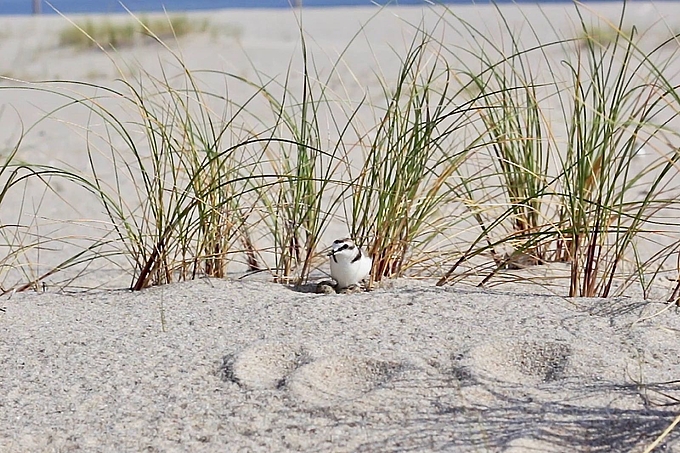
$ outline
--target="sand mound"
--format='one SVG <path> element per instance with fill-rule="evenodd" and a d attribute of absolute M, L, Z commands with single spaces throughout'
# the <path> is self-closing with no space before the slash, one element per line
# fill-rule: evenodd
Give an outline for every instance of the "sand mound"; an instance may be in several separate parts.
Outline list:
<path fill-rule="evenodd" d="M 373 292 L 348 295 L 301 293 L 281 285 L 251 281 L 203 280 L 140 291 L 58 292 L 50 281 L 47 292 L 19 294 L 0 300 L 0 452 L 79 451 L 116 452 L 299 451 L 612 452 L 643 451 L 676 417 L 680 408 L 680 318 L 675 308 L 633 298 L 572 300 L 547 294 L 545 289 L 525 287 L 496 290 L 435 287 L 433 283 L 401 282 Z M 202 82 L 222 86 L 226 80 L 208 77 L 214 69 L 252 80 L 290 74 L 295 83 L 302 81 L 297 17 L 274 10 L 210 12 L 211 25 L 219 32 L 186 37 L 180 42 L 186 66 L 200 70 Z M 311 8 L 305 10 L 305 31 L 322 52 L 312 59 L 320 77 L 330 68 L 321 61 L 347 61 L 347 86 L 331 86 L 332 91 L 354 90 L 350 98 L 382 106 L 371 98 L 393 82 L 375 75 L 399 73 L 398 43 L 411 42 L 413 29 L 397 25 L 422 23 L 421 9 L 393 8 L 374 18 L 370 31 L 360 26 L 376 14 L 376 9 L 341 8 L 327 13 Z M 20 159 L 44 164 L 62 162 L 91 175 L 86 151 L 97 136 L 81 129 L 96 122 L 89 108 L 60 109 L 68 99 L 21 86 L 3 91 L 5 111 L 0 139 L 11 149 L 21 129 L 37 126 L 22 142 Z M 8 18 L 0 48 L 0 72 L 12 78 L 30 80 L 72 79 L 104 86 L 120 76 L 118 64 L 103 52 L 78 50 L 57 45 L 63 18 Z M 573 13 L 565 15 L 565 5 L 508 5 L 500 11 L 517 32 L 547 42 L 554 39 L 553 22 L 567 36 L 577 36 Z M 102 206 L 81 201 L 82 193 L 65 185 L 55 197 L 78 205 L 78 214 L 70 224 L 56 204 L 43 203 L 40 212 L 28 211 L 30 224 L 63 219 L 68 226 L 102 217 Z M 159 46 L 148 43 L 114 53 L 124 61 L 144 62 L 143 68 L 161 79 Z M 669 2 L 659 9 L 641 1 L 630 13 L 669 32 L 677 5 Z M 454 6 L 475 27 L 498 30 L 498 23 L 487 23 L 492 8 Z M 99 278 L 94 271 L 79 277 L 74 285 L 124 287 L 130 279 Z M 30 198 L 4 199 L 13 223 L 20 209 L 34 209 Z M 214 98 L 220 109 L 228 97 L 237 105 L 252 94 L 230 88 L 227 96 Z M 661 451 L 680 451 L 680 430 L 672 432 L 660 447 Z M 59 247 L 40 243 L 41 259 L 52 250 L 59 263 L 68 255 Z M 91 233 L 59 229 L 63 237 L 101 237 L 99 223 Z M 269 118 L 269 101 L 258 104 L 252 117 Z M 451 30 L 456 50 L 467 34 Z M 369 44 L 344 50 L 354 36 Z M 127 142 L 114 137 L 114 149 L 126 149 Z M 347 225 L 338 217 L 326 233 Z M 120 186 L 121 190 L 139 197 L 139 188 Z M 20 272 L 44 271 L 50 262 Z M 50 110 L 57 115 L 51 120 L 38 121 Z M 591 5 L 615 13 L 618 8 L 607 5 Z M 76 87 L 92 97 L 85 82 Z M 108 143 L 101 158 L 109 164 Z M 656 11 L 661 9 L 667 19 L 656 19 Z"/>
<path fill-rule="evenodd" d="M 86 450 L 215 451 L 220 449 L 262 451 L 442 451 L 641 451 L 677 416 L 678 383 L 671 383 L 680 373 L 677 345 L 680 320 L 673 310 L 652 316 L 666 305 L 632 300 L 572 300 L 539 294 L 442 288 L 407 282 L 369 293 L 349 295 L 321 295 L 296 292 L 280 285 L 220 280 L 194 282 L 151 289 L 140 293 L 106 292 L 79 294 L 19 294 L 2 302 L 0 356 L 0 389 L 4 396 L 0 413 L 0 451 Z M 666 449 L 680 448 L 677 434 L 667 437 Z"/>
<path fill-rule="evenodd" d="M 245 389 L 273 389 L 280 388 L 289 374 L 299 367 L 304 360 L 305 354 L 304 349 L 284 344 L 276 344 L 264 343 L 250 346 L 240 352 L 226 355 L 223 360 L 220 372 L 223 380 L 234 383 Z"/>

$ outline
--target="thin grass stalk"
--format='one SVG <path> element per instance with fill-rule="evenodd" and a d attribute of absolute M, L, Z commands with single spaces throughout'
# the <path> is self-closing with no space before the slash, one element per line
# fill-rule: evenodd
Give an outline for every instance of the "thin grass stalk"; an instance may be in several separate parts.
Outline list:
<path fill-rule="evenodd" d="M 274 126 L 269 134 L 271 142 L 266 145 L 267 165 L 271 166 L 280 177 L 277 189 L 273 194 L 269 191 L 260 193 L 265 215 L 264 223 L 268 224 L 274 240 L 275 280 L 282 282 L 294 281 L 299 284 L 305 281 L 314 267 L 318 257 L 317 248 L 322 236 L 330 221 L 334 217 L 349 186 L 336 175 L 348 153 L 345 137 L 352 131 L 352 122 L 361 106 L 357 106 L 348 110 L 340 103 L 330 98 L 329 86 L 345 53 L 358 34 L 349 43 L 334 62 L 327 80 L 321 80 L 314 60 L 310 58 L 307 41 L 300 21 L 302 75 L 301 98 L 296 98 L 290 79 L 292 67 L 289 67 L 284 83 L 278 87 L 283 91 L 280 99 L 266 85 L 262 78 L 259 83 L 250 82 L 266 99 L 274 116 Z M 321 140 L 324 134 L 320 122 L 322 115 L 327 115 L 333 129 L 329 132 L 337 135 L 334 141 L 326 144 Z M 338 108 L 346 118 L 336 117 Z"/>
<path fill-rule="evenodd" d="M 436 47 L 442 45 L 418 27 L 402 64 L 393 90 L 383 85 L 387 105 L 365 159 L 364 165 L 353 184 L 353 203 L 352 234 L 362 242 L 372 238 L 369 250 L 373 257 L 372 281 L 379 281 L 384 278 L 402 275 L 415 247 L 424 247 L 450 225 L 450 220 L 445 223 L 435 217 L 439 208 L 450 196 L 444 189 L 456 169 L 464 159 L 464 153 L 452 153 L 448 148 L 452 134 L 461 127 L 460 120 L 463 116 L 454 105 L 448 90 L 452 83 L 449 67 L 439 55 Z"/>
<path fill-rule="evenodd" d="M 654 125 L 650 120 L 658 113 L 658 106 L 666 104 L 665 95 L 656 88 L 659 78 L 645 68 L 647 59 L 637 64 L 633 59 L 637 50 L 631 37 L 623 37 L 619 31 L 615 42 L 603 48 L 589 39 L 586 45 L 586 58 L 589 63 L 587 79 L 581 75 L 580 69 L 573 68 L 577 97 L 575 101 L 570 146 L 575 152 L 567 154 L 567 169 L 576 169 L 575 175 L 569 170 L 564 174 L 571 183 L 566 186 L 575 189 L 567 192 L 571 201 L 568 218 L 571 241 L 568 251 L 572 265 L 570 296 L 606 296 L 610 293 L 615 275 L 626 250 L 640 231 L 650 212 L 658 210 L 655 205 L 664 201 L 655 199 L 658 187 L 669 172 L 670 167 L 658 173 L 652 183 L 652 190 L 640 203 L 630 204 L 626 195 L 640 177 L 631 173 L 631 165 L 636 148 L 635 139 L 643 129 L 650 129 L 653 136 L 663 125 Z M 629 74 L 637 74 L 640 70 L 649 71 L 654 78 L 639 85 L 632 84 Z M 580 62 L 580 50 L 577 56 Z"/>

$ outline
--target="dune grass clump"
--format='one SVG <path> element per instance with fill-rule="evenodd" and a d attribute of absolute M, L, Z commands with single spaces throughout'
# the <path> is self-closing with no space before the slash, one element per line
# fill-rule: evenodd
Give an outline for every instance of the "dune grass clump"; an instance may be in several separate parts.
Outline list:
<path fill-rule="evenodd" d="M 468 106 L 459 107 L 453 102 L 456 83 L 451 78 L 451 69 L 441 55 L 441 44 L 426 33 L 416 33 L 401 64 L 394 86 L 382 85 L 386 106 L 365 153 L 362 167 L 352 182 L 352 232 L 355 237 L 372 239 L 368 250 L 374 261 L 371 279 L 377 282 L 384 278 L 404 275 L 405 271 L 419 260 L 430 244 L 460 221 L 442 213 L 441 207 L 453 202 L 454 193 L 445 186 L 465 159 L 465 151 L 456 148 L 456 132 L 464 127 L 466 120 L 462 113 Z"/>
<path fill-rule="evenodd" d="M 637 281 L 646 297 L 656 277 L 678 271 L 668 266 L 680 247 L 673 235 L 673 223 L 658 215 L 677 209 L 673 181 L 677 176 L 679 95 L 666 73 L 672 62 L 662 52 L 663 45 L 644 51 L 635 30 L 622 34 L 625 8 L 610 40 L 563 38 L 556 29 L 554 40 L 524 44 L 506 21 L 500 41 L 443 8 L 434 25 L 410 24 L 408 42 L 397 52 L 398 70 L 390 74 L 375 72 L 379 96 L 362 89 L 358 100 L 345 97 L 354 74 L 345 71 L 344 55 L 359 35 L 322 71 L 301 24 L 300 52 L 281 78 L 269 78 L 254 67 L 255 78 L 217 71 L 195 71 L 186 67 L 180 54 L 164 44 L 162 36 L 178 36 L 191 28 L 190 24 L 169 21 L 170 33 L 143 19 L 135 20 L 132 34 L 152 34 L 170 58 L 158 72 L 120 70 L 122 88 L 97 87 L 97 97 L 67 97 L 68 103 L 88 107 L 93 121 L 87 126 L 90 175 L 49 170 L 87 189 L 100 203 L 112 231 L 99 243 L 115 244 L 130 263 L 132 290 L 201 276 L 224 277 L 236 266 L 240 272 L 267 271 L 277 282 L 306 282 L 325 262 L 323 245 L 333 240 L 326 233 L 340 225 L 373 256 L 372 281 L 419 273 L 439 274 L 438 285 L 471 282 L 481 285 L 526 277 L 521 272 L 544 264 L 567 267 L 568 296 L 611 296 Z M 577 4 L 580 34 L 589 34 L 589 22 Z M 82 25 L 79 33 L 106 50 L 102 43 Z M 112 101 L 124 107 L 127 117 L 111 106 Z M 449 40 L 451 31 L 467 40 Z M 640 149 L 649 150 L 641 160 Z"/>
<path fill-rule="evenodd" d="M 466 25 L 468 34 L 480 37 L 482 43 L 488 45 L 488 50 L 481 44 L 476 56 L 479 66 L 466 64 L 462 72 L 468 82 L 466 90 L 471 96 L 471 121 L 478 135 L 469 147 L 469 157 L 475 161 L 475 168 L 482 166 L 484 171 L 457 173 L 463 183 L 458 188 L 448 187 L 465 200 L 481 233 L 459 260 L 459 264 L 481 253 L 490 254 L 495 270 L 500 270 L 544 263 L 547 259 L 545 218 L 551 202 L 545 197 L 549 182 L 550 155 L 558 151 L 550 139 L 550 128 L 541 109 L 546 96 L 544 84 L 538 81 L 527 52 L 521 49 L 517 41 L 510 39 L 508 50 L 486 37 L 477 30 Z"/>
<path fill-rule="evenodd" d="M 4 294 L 13 288 L 10 286 L 6 287 L 5 278 L 10 271 L 17 269 L 22 272 L 22 258 L 32 247 L 33 242 L 24 237 L 23 232 L 25 228 L 20 217 L 11 219 L 3 218 L 0 227 L 0 294 Z M 22 179 L 22 166 L 15 161 L 18 145 L 0 156 L 0 180 L 3 184 L 0 188 L 0 207 L 4 201 L 13 195 Z"/>
<path fill-rule="evenodd" d="M 563 252 L 571 264 L 570 296 L 606 297 L 611 294 L 613 282 L 618 270 L 628 258 L 638 256 L 637 240 L 651 225 L 653 215 L 673 205 L 673 199 L 668 190 L 671 183 L 669 176 L 674 176 L 679 155 L 666 139 L 676 134 L 669 126 L 677 118 L 677 112 L 666 108 L 678 104 L 677 93 L 661 72 L 649 61 L 655 54 L 640 51 L 633 40 L 619 35 L 607 47 L 590 43 L 584 52 L 577 52 L 576 64 L 569 67 L 575 90 L 569 118 L 567 150 L 562 165 L 563 195 L 560 212 L 564 246 Z M 642 165 L 634 158 L 642 145 L 658 149 L 659 156 Z M 641 262 L 632 267 L 642 271 Z"/>
<path fill-rule="evenodd" d="M 5 153 L 0 154 L 0 207 L 2 214 L 0 218 L 0 295 L 31 289 L 38 291 L 46 286 L 45 280 L 65 270 L 80 266 L 80 272 L 85 271 L 93 259 L 106 259 L 110 254 L 101 247 L 107 240 L 96 238 L 89 240 L 87 245 L 78 247 L 78 252 L 60 255 L 56 264 L 46 266 L 41 261 L 41 256 L 69 245 L 78 240 L 72 235 L 58 235 L 56 230 L 40 224 L 40 211 L 48 194 L 54 194 L 57 190 L 53 185 L 53 178 L 71 180 L 73 173 L 52 166 L 28 164 L 19 158 L 18 153 L 21 143 L 20 139 L 16 145 Z M 42 188 L 37 198 L 32 199 L 28 196 L 29 186 Z M 78 178 L 77 185 L 87 182 Z M 76 278 L 81 274 L 77 273 L 70 278 Z"/>
<path fill-rule="evenodd" d="M 105 20 L 97 23 L 93 20 L 89 19 L 80 24 L 75 27 L 68 27 L 61 31 L 59 37 L 59 44 L 63 46 L 67 46 L 79 48 L 91 48 L 96 47 L 96 43 L 100 43 L 104 46 L 109 47 L 131 46 L 136 38 L 136 32 L 134 24 L 130 23 L 120 24 L 114 24 L 109 20 Z"/>
<path fill-rule="evenodd" d="M 319 80 L 320 75 L 313 72 L 314 65 L 307 50 L 305 39 L 302 35 L 302 81 L 298 92 L 289 84 L 292 68 L 288 68 L 286 83 L 278 87 L 279 95 L 272 93 L 263 80 L 247 83 L 255 87 L 259 95 L 267 102 L 272 114 L 271 125 L 263 123 L 267 137 L 261 144 L 265 159 L 261 162 L 260 171 L 265 172 L 269 169 L 276 175 L 277 183 L 271 186 L 258 187 L 261 222 L 272 239 L 274 262 L 270 268 L 276 281 L 302 283 L 306 280 L 318 260 L 318 248 L 324 231 L 338 207 L 338 195 L 332 192 L 337 185 L 337 168 L 347 152 L 343 140 L 345 132 L 332 116 L 331 123 L 339 137 L 333 141 L 326 141 L 320 122 L 320 111 L 332 103 L 327 94 L 327 84 Z"/>
<path fill-rule="evenodd" d="M 677 117 L 677 95 L 672 85 L 653 62 L 654 53 L 641 51 L 635 40 L 620 33 L 609 43 L 589 41 L 563 62 L 562 68 L 550 67 L 552 80 L 539 80 L 529 69 L 527 57 L 537 53 L 542 56 L 549 46 L 568 47 L 568 41 L 562 40 L 522 50 L 512 38 L 502 41 L 513 43 L 507 53 L 474 29 L 467 29 L 496 52 L 495 59 L 480 49 L 481 72 L 467 72 L 476 88 L 485 146 L 480 148 L 490 166 L 484 177 L 465 186 L 480 230 L 472 245 L 440 280 L 439 284 L 466 276 L 467 272 L 454 276 L 458 268 L 473 258 L 488 253 L 493 259 L 491 268 L 483 262 L 475 268 L 474 273 L 485 272 L 482 285 L 503 270 L 550 262 L 569 263 L 569 296 L 606 297 L 612 293 L 615 279 L 625 279 L 632 271 L 640 282 L 649 271 L 648 263 L 640 261 L 639 243 L 661 226 L 670 229 L 672 225 L 653 220 L 654 214 L 675 204 L 668 192 L 670 181 L 676 174 L 677 155 L 667 138 L 676 135 L 669 126 Z M 544 105 L 561 105 L 563 131 L 556 131 Z M 659 153 L 644 162 L 634 159 L 641 145 L 653 147 Z M 584 17 L 580 16 L 584 33 L 586 28 Z"/>
<path fill-rule="evenodd" d="M 247 198 L 253 184 L 257 185 L 264 180 L 265 176 L 254 176 L 253 161 L 244 158 L 242 144 L 230 144 L 232 123 L 224 116 L 217 116 L 208 104 L 210 95 L 199 88 L 191 72 L 185 69 L 181 76 L 180 86 L 167 78 L 155 79 L 147 73 L 144 87 L 127 81 L 126 100 L 136 107 L 140 120 L 126 125 L 98 103 L 91 104 L 92 111 L 106 122 L 106 133 L 124 138 L 124 149 L 112 147 L 108 150 L 111 161 L 119 163 L 114 169 L 117 183 L 125 178 L 138 189 L 138 199 L 133 203 L 121 197 L 115 186 L 105 186 L 99 176 L 100 167 L 90 158 L 94 186 L 90 188 L 99 198 L 128 256 L 134 261 L 134 271 L 131 289 L 137 290 L 147 287 L 200 276 L 225 277 L 230 256 L 243 248 L 234 244 L 252 245 L 246 222 L 252 209 Z M 253 248 L 246 248 L 249 269 L 257 269 L 259 265 Z M 146 141 L 139 143 L 131 137 L 140 131 Z"/>
<path fill-rule="evenodd" d="M 618 42 L 620 43 L 620 38 L 629 39 L 633 37 L 635 30 L 633 29 L 628 30 L 616 28 L 609 25 L 602 25 L 604 26 L 583 27 L 583 29 L 579 39 L 579 43 L 582 48 L 586 48 L 592 46 L 607 47 Z"/>
<path fill-rule="evenodd" d="M 120 48 L 134 45 L 143 41 L 144 37 L 152 37 L 162 40 L 169 40 L 190 34 L 203 32 L 208 29 L 208 20 L 193 20 L 185 15 L 171 15 L 167 17 L 152 18 L 145 17 L 135 18 L 126 18 L 122 20 L 113 20 L 108 18 L 96 19 L 90 18 L 80 22 L 76 22 L 62 30 L 59 35 L 59 45 L 82 49 L 102 47 L 107 48 Z"/>

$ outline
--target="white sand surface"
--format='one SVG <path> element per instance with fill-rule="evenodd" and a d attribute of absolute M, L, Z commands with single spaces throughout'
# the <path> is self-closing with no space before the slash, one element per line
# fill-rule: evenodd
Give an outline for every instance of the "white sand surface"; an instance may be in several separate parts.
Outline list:
<path fill-rule="evenodd" d="M 54 285 L 49 279 L 46 293 L 18 293 L 0 300 L 0 452 L 275 451 L 312 451 L 641 452 L 680 414 L 680 316 L 676 307 L 632 298 L 569 300 L 529 286 L 483 290 L 468 286 L 435 288 L 433 282 L 399 281 L 372 292 L 352 295 L 319 295 L 261 281 L 207 279 L 155 288 L 136 293 L 120 290 L 83 292 Z M 100 52 L 59 47 L 57 33 L 68 24 L 62 17 L 0 18 L 0 73 L 23 82 L 2 81 L 0 144 L 12 148 L 22 125 L 30 125 L 65 101 L 52 93 L 20 89 L 40 80 L 69 79 L 117 87 L 115 62 L 136 61 L 152 73 L 161 59 L 171 60 L 159 46 L 151 43 L 120 50 L 113 60 Z M 233 10 L 195 15 L 211 19 L 211 32 L 183 38 L 177 47 L 192 69 L 217 69 L 255 78 L 255 68 L 274 78 L 283 75 L 298 51 L 298 23 L 290 11 Z M 394 49 L 409 41 L 408 24 L 436 17 L 419 8 L 396 8 L 380 13 L 345 56 L 357 83 L 346 89 L 379 93 L 374 74 L 393 74 L 398 64 Z M 76 168 L 87 169 L 83 128 L 91 120 L 86 109 L 74 106 L 39 124 L 23 141 L 19 157 L 35 163 L 67 163 Z M 376 8 L 307 9 L 302 19 L 321 72 L 330 65 Z M 573 10 L 568 5 L 518 6 L 502 6 L 502 13 L 524 37 L 534 35 L 527 21 L 546 40 L 558 30 L 575 30 Z M 54 228 L 54 219 L 102 219 L 101 207 L 82 202 L 80 192 L 60 186 L 58 199 L 71 200 L 68 213 L 60 203 L 42 205 L 39 218 Z M 676 26 L 680 4 L 634 2 L 628 15 L 661 37 Z M 499 28 L 492 7 L 455 6 L 454 11 L 491 34 Z M 93 284 L 122 288 L 129 284 L 129 274 L 117 279 L 95 273 Z M 17 200 L 3 202 L 3 220 L 35 205 Z M 658 451 L 680 451 L 680 435 L 674 431 L 663 441 Z M 60 234 L 77 235 L 81 226 L 73 222 L 59 225 Z M 617 4 L 591 6 L 615 19 Z M 91 95 L 86 86 L 68 88 Z M 45 249 L 42 259 L 56 261 Z M 326 239 L 334 240 L 337 224 Z"/>
<path fill-rule="evenodd" d="M 0 451 L 640 451 L 665 429 L 678 413 L 678 406 L 663 407 L 674 401 L 658 392 L 678 396 L 677 385 L 658 385 L 678 378 L 680 374 L 677 346 L 680 323 L 676 310 L 657 315 L 666 305 L 630 300 L 570 300 L 538 293 L 439 288 L 412 282 L 364 294 L 329 296 L 297 292 L 281 285 L 243 281 L 203 280 L 131 293 L 125 291 L 83 294 L 18 294 L 1 304 L 0 330 L 1 386 Z M 664 452 L 679 449 L 677 434 L 669 437 Z"/>

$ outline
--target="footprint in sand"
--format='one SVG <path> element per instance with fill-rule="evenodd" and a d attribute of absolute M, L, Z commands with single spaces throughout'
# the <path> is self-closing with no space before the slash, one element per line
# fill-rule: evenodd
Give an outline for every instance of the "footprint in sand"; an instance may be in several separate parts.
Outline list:
<path fill-rule="evenodd" d="M 286 379 L 285 388 L 296 398 L 306 403 L 317 406 L 328 406 L 355 399 L 387 383 L 400 373 L 403 367 L 400 363 L 347 356 L 336 356 L 323 358 L 301 366 Z"/>
<path fill-rule="evenodd" d="M 287 391 L 294 398 L 309 404 L 319 406 L 327 406 L 355 399 L 385 384 L 398 374 L 404 367 L 399 363 L 349 356 L 338 356 L 326 357 L 315 360 L 300 346 L 281 343 L 257 343 L 238 352 L 226 355 L 223 359 L 218 373 L 224 382 L 232 382 L 246 390 L 262 390 L 266 389 Z"/>
<path fill-rule="evenodd" d="M 300 346 L 281 343 L 257 343 L 236 353 L 226 355 L 223 359 L 219 372 L 222 380 L 236 383 L 241 387 L 249 390 L 262 389 L 275 389 L 281 387 L 290 373 L 310 359 L 305 350 Z"/>
<path fill-rule="evenodd" d="M 507 381 L 520 383 L 525 382 L 528 378 L 537 382 L 551 382 L 560 380 L 566 377 L 572 354 L 572 348 L 567 342 L 559 341 L 519 341 L 508 343 L 490 342 L 474 348 L 468 353 L 472 363 L 472 367 L 480 371 L 499 377 Z"/>

